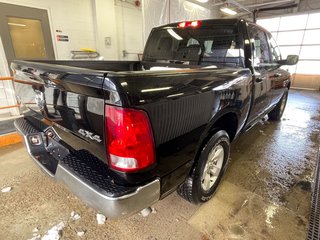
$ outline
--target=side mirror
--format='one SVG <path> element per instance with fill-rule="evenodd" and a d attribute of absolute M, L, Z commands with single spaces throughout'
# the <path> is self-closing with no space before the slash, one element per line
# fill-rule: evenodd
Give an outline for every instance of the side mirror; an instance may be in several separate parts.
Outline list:
<path fill-rule="evenodd" d="M 298 63 L 299 57 L 298 55 L 288 55 L 286 60 L 283 60 L 277 61 L 278 64 L 283 65 L 294 65 Z"/>

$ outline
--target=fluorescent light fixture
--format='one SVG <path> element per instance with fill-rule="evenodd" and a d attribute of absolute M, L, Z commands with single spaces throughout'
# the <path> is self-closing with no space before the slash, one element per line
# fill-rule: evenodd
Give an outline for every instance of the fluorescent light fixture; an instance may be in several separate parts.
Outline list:
<path fill-rule="evenodd" d="M 171 89 L 173 87 L 163 87 L 161 88 L 144 89 L 140 91 L 144 93 L 147 92 L 162 91 Z"/>
<path fill-rule="evenodd" d="M 195 0 L 201 3 L 206 3 L 210 0 Z"/>
<path fill-rule="evenodd" d="M 167 98 L 177 97 L 180 96 L 184 95 L 184 93 L 178 93 L 176 94 L 168 95 Z"/>
<path fill-rule="evenodd" d="M 227 7 L 222 7 L 224 8 L 220 8 L 221 11 L 229 15 L 235 15 L 238 13 L 236 11 L 232 10 L 231 9 Z"/>
<path fill-rule="evenodd" d="M 9 21 L 8 25 L 16 26 L 25 27 L 27 26 L 25 24 L 11 23 Z"/>
<path fill-rule="evenodd" d="M 168 33 L 173 37 L 179 41 L 184 39 L 178 35 L 175 31 L 171 29 L 167 29 Z"/>

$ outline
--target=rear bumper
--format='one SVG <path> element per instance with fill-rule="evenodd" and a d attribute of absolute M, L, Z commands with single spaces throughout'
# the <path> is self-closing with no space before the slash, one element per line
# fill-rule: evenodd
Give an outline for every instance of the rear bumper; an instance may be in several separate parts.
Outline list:
<path fill-rule="evenodd" d="M 89 153 L 84 151 L 70 151 L 66 149 L 55 139 L 50 140 L 54 146 L 48 146 L 45 132 L 51 128 L 45 125 L 46 129 L 37 129 L 24 118 L 16 119 L 14 124 L 17 130 L 23 137 L 28 153 L 37 165 L 47 174 L 56 180 L 64 183 L 69 189 L 73 193 L 90 206 L 96 209 L 109 218 L 115 218 L 130 215 L 150 206 L 159 200 L 160 196 L 160 180 L 156 179 L 144 185 L 133 187 L 127 187 L 115 184 L 113 180 L 108 174 L 108 170 L 106 165 Z M 30 136 L 40 136 L 42 142 L 38 145 L 34 145 L 30 143 Z M 60 152 L 62 156 L 52 155 L 52 150 Z"/>

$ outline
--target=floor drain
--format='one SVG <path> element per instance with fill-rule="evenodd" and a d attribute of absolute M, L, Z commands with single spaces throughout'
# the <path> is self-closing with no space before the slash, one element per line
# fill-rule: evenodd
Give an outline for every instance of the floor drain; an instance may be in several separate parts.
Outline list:
<path fill-rule="evenodd" d="M 318 153 L 318 159 L 316 171 L 315 176 L 315 180 L 312 198 L 311 212 L 309 222 L 309 226 L 307 240 L 316 240 L 320 239 L 320 191 L 319 193 L 320 187 L 320 150 Z"/>

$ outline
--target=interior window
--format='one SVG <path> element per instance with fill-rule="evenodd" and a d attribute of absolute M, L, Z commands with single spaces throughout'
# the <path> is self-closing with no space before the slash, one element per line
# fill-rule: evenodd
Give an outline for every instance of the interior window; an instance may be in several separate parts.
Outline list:
<path fill-rule="evenodd" d="M 144 61 L 152 61 L 164 63 L 171 63 L 188 65 L 217 66 L 229 66 L 233 67 L 244 66 L 244 56 L 242 39 L 238 34 L 237 25 L 228 25 L 214 24 L 210 26 L 205 26 L 198 28 L 187 28 L 183 29 L 174 27 L 163 29 L 157 29 L 153 31 L 149 38 L 145 48 Z"/>
<path fill-rule="evenodd" d="M 248 29 L 250 37 L 250 40 L 253 47 L 253 53 L 254 57 L 253 62 L 254 66 L 257 66 L 262 63 L 270 63 L 270 59 L 269 52 L 268 43 L 265 32 L 260 29 L 256 26 L 250 24 Z"/>
<path fill-rule="evenodd" d="M 192 45 L 200 45 L 199 41 L 193 38 L 190 38 L 187 43 L 187 47 L 191 46 Z"/>

